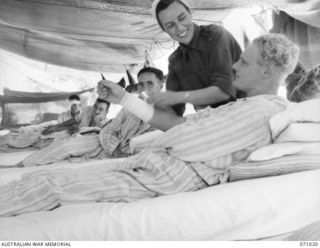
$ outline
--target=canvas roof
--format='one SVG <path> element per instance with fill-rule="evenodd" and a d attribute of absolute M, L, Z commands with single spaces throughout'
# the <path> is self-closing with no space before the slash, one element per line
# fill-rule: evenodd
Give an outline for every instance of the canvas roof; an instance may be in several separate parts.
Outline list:
<path fill-rule="evenodd" d="M 4 94 L 0 96 L 0 104 L 13 103 L 38 103 L 54 101 L 58 101 L 68 99 L 69 96 L 74 94 L 78 95 L 95 90 L 93 88 L 85 90 L 72 92 L 54 92 L 50 93 L 32 92 L 15 91 L 7 89 L 4 89 Z"/>
<path fill-rule="evenodd" d="M 79 69 L 103 72 L 123 72 L 123 65 L 138 64 L 143 64 L 147 55 L 154 60 L 172 51 L 173 42 L 158 26 L 156 22 L 151 16 L 150 12 L 151 0 L 72 0 L 65 1 L 61 0 L 0 0 L 0 48 L 26 57 L 47 63 Z M 193 9 L 193 18 L 200 23 L 211 23 L 220 21 L 234 8 L 255 5 L 262 5 L 284 10 L 292 16 L 314 27 L 320 28 L 320 0 L 223 0 L 186 0 Z"/>

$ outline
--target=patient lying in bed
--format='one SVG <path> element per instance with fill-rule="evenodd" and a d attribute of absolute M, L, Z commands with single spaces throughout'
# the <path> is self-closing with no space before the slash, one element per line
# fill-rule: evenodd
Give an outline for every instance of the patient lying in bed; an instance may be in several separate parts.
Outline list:
<path fill-rule="evenodd" d="M 146 110 L 151 111 L 151 115 L 142 114 L 142 118 L 151 118 L 146 121 L 156 125 L 160 119 L 159 127 L 174 125 L 160 137 L 154 144 L 152 148 L 131 157 L 113 160 L 107 160 L 88 167 L 71 168 L 67 169 L 37 170 L 22 176 L 21 180 L 12 182 L 0 188 L 0 215 L 6 216 L 36 211 L 53 209 L 61 205 L 91 201 L 127 202 L 164 195 L 197 190 L 220 183 L 224 183 L 233 178 L 234 168 L 257 167 L 261 166 L 267 169 L 263 171 L 263 176 L 287 173 L 296 171 L 297 166 L 302 170 L 319 168 L 320 155 L 292 155 L 273 160 L 271 169 L 265 167 L 265 162 L 246 162 L 249 154 L 261 147 L 271 143 L 272 139 L 270 130 L 269 119 L 286 109 L 288 101 L 275 95 L 280 82 L 294 69 L 298 56 L 298 48 L 283 36 L 274 34 L 257 38 L 246 50 L 241 57 L 241 61 L 234 66 L 236 73 L 236 80 L 235 85 L 248 93 L 248 98 L 227 104 L 215 109 L 209 108 L 185 118 L 177 116 L 149 105 L 136 98 L 132 98 L 116 85 L 108 81 L 100 82 L 108 88 L 107 92 L 102 92 L 101 96 L 115 103 L 121 102 L 127 108 L 134 112 L 134 105 L 127 106 L 123 101 L 124 96 L 130 103 L 138 101 L 138 105 Z M 312 102 L 319 108 L 320 100 Z M 320 122 L 320 112 L 315 118 Z M 163 124 L 165 118 L 172 121 Z M 134 114 L 141 116 L 138 109 Z M 255 177 L 262 176 L 256 173 Z M 237 175 L 241 175 L 238 169 Z M 282 170 L 278 171 L 280 165 Z"/>
<path fill-rule="evenodd" d="M 11 148 L 21 149 L 30 147 L 41 148 L 48 146 L 54 140 L 61 140 L 69 137 L 73 134 L 79 131 L 80 128 L 88 126 L 93 127 L 95 126 L 100 127 L 107 122 L 106 115 L 110 104 L 107 102 L 98 102 L 102 100 L 97 100 L 94 107 L 88 107 L 81 111 L 80 102 L 76 103 L 72 102 L 70 111 L 62 113 L 58 117 L 58 121 L 50 121 L 35 125 L 26 126 L 16 130 L 10 130 L 9 134 L 2 136 L 0 142 L 1 150 L 6 151 L 15 150 Z M 98 108 L 104 109 L 98 113 L 92 110 Z"/>
<path fill-rule="evenodd" d="M 78 95 L 71 95 L 68 99 L 68 104 L 70 105 L 70 109 L 58 115 L 58 121 L 50 121 L 28 126 L 10 130 L 8 134 L 1 137 L 0 142 L 1 150 L 6 151 L 14 150 L 16 148 L 20 149 L 30 147 L 38 147 L 40 148 L 50 144 L 55 136 L 52 134 L 73 128 L 73 126 L 78 125 L 78 121 L 76 120 L 81 113 L 82 112 L 81 107 L 80 99 Z M 57 134 L 57 138 L 61 136 Z"/>

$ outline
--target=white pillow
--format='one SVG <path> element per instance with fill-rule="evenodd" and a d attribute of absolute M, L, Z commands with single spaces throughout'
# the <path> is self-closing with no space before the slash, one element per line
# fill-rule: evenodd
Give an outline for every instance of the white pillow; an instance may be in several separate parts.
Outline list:
<path fill-rule="evenodd" d="M 248 156 L 248 161 L 259 161 L 268 160 L 284 156 L 284 155 L 303 154 L 319 154 L 320 156 L 320 142 L 315 143 L 295 142 L 287 142 L 285 143 L 277 143 L 262 147 L 251 153 L 249 157 Z"/>
<path fill-rule="evenodd" d="M 274 142 L 276 143 L 285 142 L 289 142 L 293 141 L 300 142 L 320 142 L 320 123 L 293 123 L 288 126 L 277 138 Z"/>
<path fill-rule="evenodd" d="M 272 117 L 269 121 L 272 134 L 272 138 L 275 139 L 286 127 L 292 123 L 299 122 L 316 122 L 320 123 L 320 99 L 314 99 L 306 101 L 299 103 L 293 103 L 284 111 L 279 113 Z"/>

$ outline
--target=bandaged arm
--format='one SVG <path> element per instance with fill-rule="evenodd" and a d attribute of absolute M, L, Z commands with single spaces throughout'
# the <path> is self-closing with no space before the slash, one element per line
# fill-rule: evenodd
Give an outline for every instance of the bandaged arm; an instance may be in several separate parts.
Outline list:
<path fill-rule="evenodd" d="M 167 109 L 161 109 L 151 105 L 135 96 L 126 92 L 120 103 L 123 107 L 125 109 L 132 113 L 145 122 L 160 130 L 165 131 L 175 126 L 185 122 L 185 118 L 177 116 L 174 112 Z"/>

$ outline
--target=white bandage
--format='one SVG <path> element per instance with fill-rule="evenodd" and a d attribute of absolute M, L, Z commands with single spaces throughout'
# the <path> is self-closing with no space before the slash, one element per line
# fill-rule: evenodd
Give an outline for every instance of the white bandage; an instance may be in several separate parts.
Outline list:
<path fill-rule="evenodd" d="M 137 97 L 134 96 L 134 95 L 127 93 L 126 93 L 124 97 L 122 99 L 120 103 L 123 107 L 123 108 L 127 110 L 138 117 L 140 119 L 147 123 L 152 119 L 154 112 L 154 107 L 146 102 Z"/>

